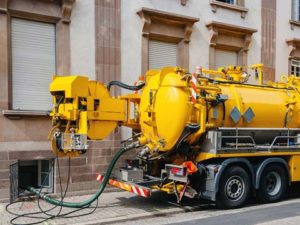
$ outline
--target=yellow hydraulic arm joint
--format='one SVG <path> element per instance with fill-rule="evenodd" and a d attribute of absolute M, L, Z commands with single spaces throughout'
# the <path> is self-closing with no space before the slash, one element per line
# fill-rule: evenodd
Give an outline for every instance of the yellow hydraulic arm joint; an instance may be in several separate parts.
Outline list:
<path fill-rule="evenodd" d="M 121 98 L 117 98 L 111 97 L 106 86 L 99 82 L 93 81 L 89 81 L 87 77 L 79 76 L 54 76 L 50 87 L 50 91 L 53 97 L 53 101 L 54 105 L 51 113 L 53 130 L 52 128 L 49 137 L 51 139 L 54 153 L 60 156 L 76 156 L 83 153 L 87 150 L 87 139 L 96 140 L 100 140 L 106 137 L 120 124 L 127 124 L 136 129 L 140 128 L 135 120 L 129 118 L 128 112 L 132 101 L 139 102 L 139 95 L 129 96 Z"/>

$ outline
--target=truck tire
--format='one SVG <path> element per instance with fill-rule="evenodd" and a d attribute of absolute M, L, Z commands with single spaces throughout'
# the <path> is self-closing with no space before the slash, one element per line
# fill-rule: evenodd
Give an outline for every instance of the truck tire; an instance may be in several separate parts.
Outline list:
<path fill-rule="evenodd" d="M 230 167 L 224 171 L 221 178 L 219 186 L 219 190 L 217 194 L 217 198 L 216 203 L 218 208 L 227 209 L 237 208 L 243 206 L 247 201 L 249 197 L 250 193 L 251 184 L 249 174 L 242 168 L 238 166 L 234 167 Z"/>
<path fill-rule="evenodd" d="M 264 203 L 268 203 L 280 201 L 284 196 L 286 192 L 288 184 L 287 174 L 282 166 L 273 164 L 274 165 L 267 166 L 264 170 L 261 176 L 260 185 L 258 192 L 258 198 L 260 202 Z"/>

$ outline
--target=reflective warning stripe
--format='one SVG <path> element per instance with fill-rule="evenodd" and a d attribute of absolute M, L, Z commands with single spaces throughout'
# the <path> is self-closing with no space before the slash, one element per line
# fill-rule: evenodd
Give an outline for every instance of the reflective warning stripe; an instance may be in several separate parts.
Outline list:
<path fill-rule="evenodd" d="M 119 188 L 143 197 L 147 197 L 146 198 L 151 196 L 151 189 L 143 187 L 137 186 L 139 185 L 134 185 L 123 182 L 117 181 L 118 180 L 109 179 L 109 181 L 108 183 L 112 186 L 117 187 Z M 99 174 L 97 174 L 96 180 L 102 182 L 104 178 L 104 176 Z"/>
<path fill-rule="evenodd" d="M 197 79 L 196 75 L 197 76 L 196 74 L 192 74 L 191 84 L 192 90 L 192 102 L 194 105 L 197 101 L 197 85 L 196 87 L 197 83 Z"/>

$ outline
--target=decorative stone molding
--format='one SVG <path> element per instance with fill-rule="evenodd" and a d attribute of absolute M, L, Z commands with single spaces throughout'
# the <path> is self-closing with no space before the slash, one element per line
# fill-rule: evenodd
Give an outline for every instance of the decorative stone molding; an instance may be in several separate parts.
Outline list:
<path fill-rule="evenodd" d="M 240 2 L 236 5 L 231 4 L 218 1 L 214 0 L 209 1 L 212 8 L 212 10 L 215 14 L 217 12 L 218 8 L 222 8 L 234 11 L 240 12 L 241 14 L 241 18 L 245 18 L 248 11 L 248 9 L 244 7 L 244 2 L 242 1 L 238 1 Z"/>
<path fill-rule="evenodd" d="M 210 40 L 211 45 L 223 44 L 231 46 L 230 44 L 222 43 L 217 43 L 223 40 L 218 39 L 223 35 L 234 37 L 242 40 L 242 42 L 236 43 L 235 44 L 238 48 L 242 48 L 246 50 L 248 50 L 249 45 L 251 41 L 252 34 L 258 31 L 255 29 L 228 24 L 220 22 L 214 21 L 207 23 L 206 26 L 212 33 L 211 38 L 211 42 Z"/>
<path fill-rule="evenodd" d="M 190 37 L 192 32 L 192 25 L 200 20 L 197 18 L 186 16 L 168 12 L 147 8 L 142 8 L 137 12 L 138 14 L 141 18 L 144 23 L 143 25 L 143 29 L 142 31 L 144 36 L 147 35 L 169 36 L 169 29 L 174 29 L 178 30 L 178 32 L 174 32 L 176 33 L 174 37 L 177 38 L 183 39 L 188 42 L 190 41 Z M 167 25 L 166 28 L 170 28 L 163 31 L 159 30 L 154 28 L 156 28 L 161 25 Z M 184 27 L 184 31 L 183 32 L 178 29 L 179 26 Z"/>
<path fill-rule="evenodd" d="M 142 19 L 143 23 L 142 35 L 146 37 L 149 36 L 150 32 L 151 24 L 151 18 L 147 15 L 141 14 Z"/>
<path fill-rule="evenodd" d="M 300 39 L 296 38 L 292 38 L 294 39 L 290 39 L 285 42 L 288 44 L 289 54 L 289 59 L 298 58 L 300 58 Z"/>
<path fill-rule="evenodd" d="M 187 4 L 187 0 L 181 0 L 181 5 L 185 6 Z"/>
<path fill-rule="evenodd" d="M 294 30 L 295 27 L 300 27 L 300 21 L 294 20 L 289 20 L 290 26 L 291 26 L 291 30 Z"/>
<path fill-rule="evenodd" d="M 148 44 L 149 40 L 157 40 L 176 43 L 178 44 L 178 65 L 183 67 L 188 68 L 188 49 L 191 35 L 193 30 L 192 28 L 194 24 L 200 20 L 198 18 L 167 12 L 154 9 L 146 8 L 141 8 L 137 13 L 141 18 L 143 23 L 142 30 L 142 74 L 148 70 Z"/>
<path fill-rule="evenodd" d="M 73 7 L 75 0 L 63 0 L 62 5 L 62 22 L 66 23 L 70 23 L 70 19 Z"/>
<path fill-rule="evenodd" d="M 184 35 L 184 42 L 189 43 L 190 42 L 190 38 L 193 30 L 192 29 L 192 25 L 188 24 L 190 25 L 188 25 L 185 27 L 185 31 L 183 37 Z"/>
<path fill-rule="evenodd" d="M 213 70 L 215 63 L 215 48 L 219 49 L 230 50 L 238 52 L 238 61 L 240 65 L 247 65 L 247 52 L 252 39 L 253 32 L 254 34 L 258 30 L 250 28 L 238 26 L 215 21 L 213 21 L 206 24 L 207 27 L 211 33 L 210 38 L 210 61 L 209 65 Z"/>
<path fill-rule="evenodd" d="M 0 0 L 0 13 L 7 13 L 8 10 L 7 7 L 8 0 Z"/>

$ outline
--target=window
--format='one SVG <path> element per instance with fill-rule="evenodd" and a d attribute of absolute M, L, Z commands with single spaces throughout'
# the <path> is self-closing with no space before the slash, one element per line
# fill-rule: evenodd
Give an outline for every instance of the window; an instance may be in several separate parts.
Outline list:
<path fill-rule="evenodd" d="M 296 76 L 299 77 L 300 77 L 300 60 L 293 60 L 295 59 L 291 60 L 291 74 Z"/>
<path fill-rule="evenodd" d="M 220 66 L 228 65 L 232 65 L 247 66 L 247 55 L 251 41 L 253 32 L 254 33 L 258 31 L 247 27 L 243 27 L 216 21 L 211 21 L 205 26 L 210 30 L 211 34 L 209 54 L 209 68 L 214 69 Z"/>
<path fill-rule="evenodd" d="M 19 192 L 20 194 L 24 191 L 27 186 L 30 186 L 41 189 L 42 192 L 46 192 L 48 193 L 53 192 L 53 176 L 54 172 L 53 167 L 54 161 L 52 160 L 25 160 L 23 161 L 19 161 L 18 166 L 18 172 L 19 176 L 18 180 Z"/>
<path fill-rule="evenodd" d="M 51 109 L 51 96 L 49 92 L 49 84 L 51 81 L 51 77 L 56 73 L 55 40 L 55 24 L 39 22 L 15 18 L 12 18 L 11 23 L 11 35 L 12 57 L 12 108 L 15 110 L 40 110 L 42 111 Z"/>
<path fill-rule="evenodd" d="M 218 69 L 219 67 L 230 66 L 230 65 L 235 66 L 238 64 L 238 53 L 234 51 L 221 50 L 217 49 L 215 51 L 215 69 Z"/>
<path fill-rule="evenodd" d="M 292 19 L 298 21 L 300 20 L 300 6 L 299 2 L 300 2 L 299 0 L 292 0 Z"/>
<path fill-rule="evenodd" d="M 241 18 L 243 18 L 243 20 L 246 16 L 247 11 L 248 13 L 248 8 L 245 7 L 245 0 L 211 0 L 210 3 L 211 7 L 212 5 L 212 10 L 215 14 L 217 12 L 218 8 L 226 9 L 227 10 L 239 12 L 241 13 Z"/>
<path fill-rule="evenodd" d="M 236 0 L 217 0 L 217 1 L 226 3 L 231 4 L 236 4 Z"/>
<path fill-rule="evenodd" d="M 175 43 L 171 43 L 159 41 L 149 40 L 149 69 L 158 69 L 167 66 L 176 66 L 177 64 L 177 44 Z"/>
<path fill-rule="evenodd" d="M 194 23 L 199 22 L 198 18 L 176 14 L 171 12 L 162 11 L 148 8 L 142 8 L 137 12 L 143 21 L 142 26 L 142 43 L 141 49 L 142 51 L 141 64 L 142 73 L 145 73 L 148 69 L 155 68 L 160 68 L 167 65 L 172 66 L 179 66 L 185 68 L 189 68 L 189 45 Z"/>

